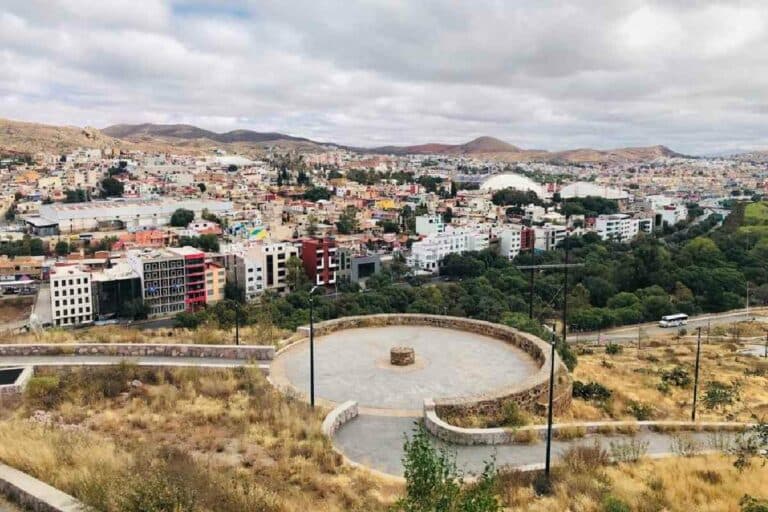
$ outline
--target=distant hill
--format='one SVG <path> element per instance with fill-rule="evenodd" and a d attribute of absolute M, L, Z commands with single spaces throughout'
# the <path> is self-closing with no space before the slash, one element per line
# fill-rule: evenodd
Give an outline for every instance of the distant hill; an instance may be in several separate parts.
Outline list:
<path fill-rule="evenodd" d="M 450 144 L 432 143 L 408 146 L 388 146 L 369 149 L 348 147 L 275 132 L 258 132 L 244 129 L 220 133 L 185 124 L 118 124 L 103 129 L 56 126 L 0 119 L 0 152 L 30 154 L 39 152 L 62 153 L 81 147 L 111 148 L 121 150 L 140 150 L 152 152 L 175 152 L 181 154 L 203 154 L 217 148 L 240 154 L 262 154 L 268 147 L 308 152 L 326 151 L 330 146 L 377 154 L 426 154 L 463 155 L 507 161 L 551 161 L 581 163 L 594 162 L 612 163 L 651 160 L 662 157 L 684 156 L 664 146 L 660 146 L 598 150 L 586 148 L 555 152 L 532 149 L 523 149 L 496 138 L 483 136 L 463 144 Z"/>
<path fill-rule="evenodd" d="M 493 153 L 516 152 L 521 150 L 517 147 L 499 139 L 487 136 L 482 136 L 464 144 L 453 145 L 447 144 L 432 143 L 410 146 L 388 146 L 370 149 L 372 152 L 392 154 L 478 154 Z"/>
<path fill-rule="evenodd" d="M 8 153 L 34 154 L 39 152 L 60 153 L 65 153 L 80 147 L 98 148 L 102 149 L 126 147 L 130 145 L 101 133 L 98 129 L 89 127 L 82 128 L 69 126 L 57 126 L 0 119 L 0 151 Z"/>
<path fill-rule="evenodd" d="M 219 133 L 184 124 L 175 124 L 167 125 L 146 123 L 144 124 L 123 124 L 108 126 L 100 131 L 106 135 L 123 140 L 138 142 L 150 140 L 161 140 L 167 143 L 187 145 L 194 143 L 198 146 L 207 142 L 223 145 L 233 145 L 247 146 L 252 145 L 260 149 L 274 145 L 284 145 L 302 149 L 323 149 L 327 144 L 301 137 L 297 137 L 275 132 L 259 132 L 242 129 Z"/>
<path fill-rule="evenodd" d="M 544 150 L 526 150 L 492 137 L 484 136 L 463 144 L 452 145 L 448 144 L 432 143 L 410 146 L 388 146 L 371 149 L 370 152 L 401 155 L 408 154 L 441 154 L 452 155 L 485 156 L 508 161 L 556 161 L 580 163 L 595 162 L 614 162 L 651 160 L 662 157 L 685 156 L 675 152 L 665 146 L 660 145 L 648 147 L 624 148 L 605 150 L 600 150 L 585 148 L 555 152 L 551 152 Z"/>

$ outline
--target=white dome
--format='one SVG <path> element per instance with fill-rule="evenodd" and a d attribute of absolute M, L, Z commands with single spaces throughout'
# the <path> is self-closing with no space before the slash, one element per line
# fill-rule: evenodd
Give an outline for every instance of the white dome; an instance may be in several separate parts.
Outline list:
<path fill-rule="evenodd" d="M 495 191 L 507 188 L 511 188 L 522 191 L 532 191 L 542 198 L 543 194 L 543 187 L 539 184 L 527 177 L 522 175 L 511 173 L 504 173 L 491 176 L 482 182 L 480 186 L 480 190 L 490 190 Z"/>

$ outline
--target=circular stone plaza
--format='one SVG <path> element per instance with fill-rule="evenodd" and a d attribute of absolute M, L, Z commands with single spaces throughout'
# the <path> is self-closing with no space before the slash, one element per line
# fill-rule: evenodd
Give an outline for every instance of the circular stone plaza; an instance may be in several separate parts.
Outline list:
<path fill-rule="evenodd" d="M 334 321 L 317 324 L 315 330 L 315 393 L 319 400 L 336 404 L 351 400 L 356 401 L 363 410 L 397 411 L 420 414 L 425 398 L 442 399 L 488 395 L 528 381 L 540 371 L 541 363 L 538 353 L 531 355 L 518 345 L 478 331 L 477 322 L 461 319 L 438 318 L 440 322 L 423 315 L 374 315 L 340 322 Z M 310 393 L 309 340 L 303 339 L 280 352 L 271 369 L 272 381 L 280 387 L 292 389 L 305 397 Z M 414 360 L 412 364 L 392 364 L 392 350 L 413 349 Z"/>
<path fill-rule="evenodd" d="M 315 324 L 314 360 L 316 402 L 335 410 L 329 416 L 334 424 L 329 429 L 334 438 L 334 445 L 350 460 L 390 474 L 401 474 L 402 437 L 413 430 L 415 421 L 424 420 L 428 430 L 436 423 L 428 419 L 447 414 L 478 414 L 498 412 L 509 402 L 515 402 L 519 407 L 541 413 L 548 397 L 551 348 L 549 344 L 536 337 L 509 327 L 471 319 L 430 315 L 407 314 L 347 317 Z M 270 368 L 270 379 L 280 389 L 308 400 L 310 383 L 310 348 L 308 328 L 301 328 L 287 346 L 278 352 Z M 571 382 L 566 368 L 556 356 L 555 409 L 561 410 L 569 405 Z M 460 447 L 459 463 L 467 463 L 469 470 L 482 469 L 483 460 L 494 447 L 466 447 Z M 354 414 L 344 408 L 353 406 Z"/>

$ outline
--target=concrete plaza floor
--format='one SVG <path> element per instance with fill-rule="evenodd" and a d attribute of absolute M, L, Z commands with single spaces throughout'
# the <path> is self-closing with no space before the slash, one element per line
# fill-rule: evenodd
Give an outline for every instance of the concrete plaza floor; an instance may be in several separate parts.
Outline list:
<path fill-rule="evenodd" d="M 424 398 L 456 397 L 488 392 L 523 380 L 538 370 L 537 363 L 524 351 L 500 340 L 470 332 L 425 326 L 387 326 L 381 327 L 348 329 L 315 338 L 315 362 L 316 396 L 337 403 L 355 399 L 362 408 L 394 409 L 416 411 L 421 410 Z M 273 363 L 271 374 L 278 385 L 289 385 L 307 395 L 309 391 L 309 343 L 302 343 L 283 352 Z M 401 345 L 414 347 L 417 361 L 413 366 L 400 367 L 389 365 L 390 348 Z"/>

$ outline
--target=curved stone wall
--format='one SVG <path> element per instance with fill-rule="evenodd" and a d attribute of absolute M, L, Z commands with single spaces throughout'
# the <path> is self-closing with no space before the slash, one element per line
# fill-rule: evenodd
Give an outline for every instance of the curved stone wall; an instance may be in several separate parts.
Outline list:
<path fill-rule="evenodd" d="M 247 345 L 234 346 L 230 345 L 168 344 L 121 344 L 99 343 L 71 343 L 66 344 L 0 344 L 0 356 L 65 356 L 90 355 L 128 357 L 191 357 L 242 360 L 250 360 L 269 361 L 274 358 L 275 350 L 273 346 Z"/>
<path fill-rule="evenodd" d="M 539 370 L 527 378 L 514 384 L 482 394 L 440 399 L 435 400 L 435 409 L 438 415 L 457 414 L 497 414 L 506 402 L 513 401 L 527 410 L 539 412 L 547 398 L 550 367 L 551 345 L 535 336 L 504 325 L 466 318 L 435 315 L 415 314 L 378 314 L 373 315 L 344 317 L 317 323 L 314 325 L 315 336 L 320 337 L 340 330 L 369 327 L 380 327 L 398 325 L 419 325 L 465 331 L 492 337 L 516 346 L 531 356 L 539 364 Z M 555 412 L 562 412 L 570 406 L 572 381 L 567 369 L 558 356 L 555 355 Z M 309 326 L 303 326 L 298 329 L 299 336 L 292 338 L 293 344 L 305 340 L 309 334 Z"/>
<path fill-rule="evenodd" d="M 358 416 L 358 403 L 354 401 L 347 401 L 334 408 L 325 418 L 322 424 L 321 429 L 324 435 L 331 438 L 335 435 L 336 431 L 349 421 Z"/>
<path fill-rule="evenodd" d="M 547 425 L 533 425 L 516 428 L 463 428 L 449 424 L 440 418 L 435 411 L 435 403 L 427 398 L 424 404 L 424 424 L 426 429 L 437 438 L 452 444 L 471 446 L 476 445 L 503 445 L 521 443 L 527 443 L 531 437 L 519 434 L 533 431 L 539 439 L 546 439 Z M 720 432 L 741 432 L 753 425 L 739 422 L 701 422 L 679 421 L 637 421 L 633 422 L 615 421 L 581 422 L 562 424 L 553 424 L 553 433 L 556 437 L 558 431 L 577 429 L 585 435 L 596 434 L 610 434 L 616 432 L 671 432 L 697 431 Z M 520 438 L 527 441 L 518 441 Z"/>

